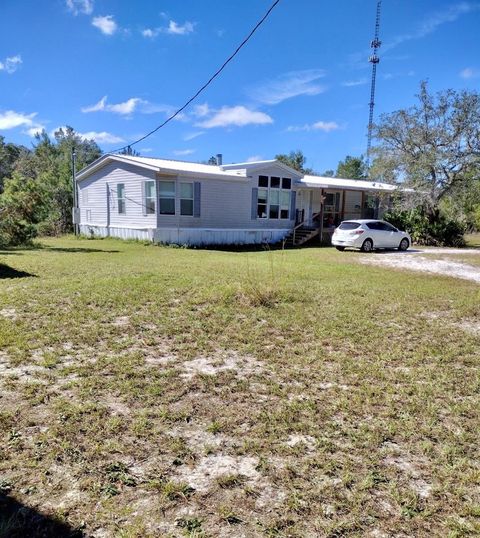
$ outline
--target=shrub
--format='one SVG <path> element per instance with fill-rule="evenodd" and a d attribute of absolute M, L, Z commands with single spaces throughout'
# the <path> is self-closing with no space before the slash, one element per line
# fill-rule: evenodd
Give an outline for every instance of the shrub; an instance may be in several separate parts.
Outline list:
<path fill-rule="evenodd" d="M 465 245 L 464 236 L 465 230 L 465 226 L 459 222 L 442 214 L 439 210 L 434 210 L 429 212 L 418 206 L 417 208 L 405 211 L 392 211 L 384 214 L 384 219 L 400 229 L 407 231 L 411 236 L 413 242 L 420 245 L 441 246 L 457 247 Z"/>

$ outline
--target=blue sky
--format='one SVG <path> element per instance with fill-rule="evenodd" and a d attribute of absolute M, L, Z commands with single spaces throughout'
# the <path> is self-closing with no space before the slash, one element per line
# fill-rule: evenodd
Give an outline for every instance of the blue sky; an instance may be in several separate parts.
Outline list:
<path fill-rule="evenodd" d="M 44 128 L 50 133 L 60 126 L 70 125 L 86 136 L 95 138 L 104 151 L 113 150 L 147 133 L 187 100 L 226 59 L 271 4 L 271 0 L 222 1 L 214 0 L 41 0 L 2 0 L 0 22 L 0 132 L 7 140 L 31 146 L 35 130 Z M 369 42 L 373 37 L 376 0 L 281 0 L 264 25 L 222 74 L 181 117 L 135 147 L 142 155 L 200 161 L 222 152 L 226 163 L 271 158 L 276 154 L 301 148 L 316 171 L 332 168 L 348 154 L 359 155 L 365 152 L 370 86 Z M 421 80 L 428 79 L 433 91 L 449 88 L 480 89 L 480 1 L 418 0 L 384 0 L 382 6 L 380 58 L 375 115 L 411 105 Z"/>

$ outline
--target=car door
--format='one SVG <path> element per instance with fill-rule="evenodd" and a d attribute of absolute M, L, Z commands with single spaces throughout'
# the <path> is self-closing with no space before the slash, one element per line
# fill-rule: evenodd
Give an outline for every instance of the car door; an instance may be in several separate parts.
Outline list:
<path fill-rule="evenodd" d="M 381 239 L 383 248 L 394 248 L 398 247 L 400 241 L 399 236 L 398 230 L 394 227 L 388 223 L 384 222 L 380 223 L 381 228 Z"/>
<path fill-rule="evenodd" d="M 382 246 L 382 232 L 380 229 L 380 223 L 375 221 L 373 222 L 367 222 L 366 225 L 369 230 L 368 235 L 373 241 L 375 249 L 376 248 L 381 248 Z"/>

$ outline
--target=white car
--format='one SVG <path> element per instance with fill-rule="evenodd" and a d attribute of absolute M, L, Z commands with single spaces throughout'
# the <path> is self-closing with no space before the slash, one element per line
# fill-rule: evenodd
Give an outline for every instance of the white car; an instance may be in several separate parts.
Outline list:
<path fill-rule="evenodd" d="M 385 221 L 368 219 L 358 219 L 344 221 L 336 228 L 332 236 L 332 243 L 338 250 L 342 251 L 346 248 L 352 248 L 359 249 L 364 252 L 370 252 L 376 249 L 397 249 L 403 251 L 407 250 L 411 244 L 411 240 L 410 236 L 407 232 L 401 231 Z"/>

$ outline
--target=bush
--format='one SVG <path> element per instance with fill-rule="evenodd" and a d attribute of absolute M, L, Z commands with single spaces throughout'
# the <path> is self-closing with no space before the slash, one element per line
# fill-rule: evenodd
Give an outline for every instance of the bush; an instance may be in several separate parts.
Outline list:
<path fill-rule="evenodd" d="M 33 224 L 29 223 L 24 220 L 17 220 L 10 218 L 3 218 L 0 222 L 0 247 L 15 246 L 25 244 L 30 244 L 37 234 L 36 232 L 36 228 Z"/>
<path fill-rule="evenodd" d="M 459 247 L 465 245 L 464 236 L 465 231 L 465 226 L 459 222 L 444 215 L 438 210 L 428 212 L 419 206 L 418 208 L 406 211 L 392 211 L 384 214 L 384 219 L 400 229 L 408 232 L 411 236 L 413 242 L 420 245 Z"/>

